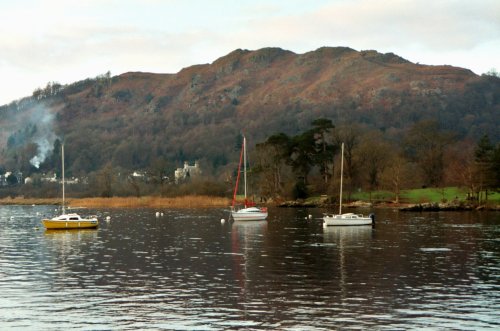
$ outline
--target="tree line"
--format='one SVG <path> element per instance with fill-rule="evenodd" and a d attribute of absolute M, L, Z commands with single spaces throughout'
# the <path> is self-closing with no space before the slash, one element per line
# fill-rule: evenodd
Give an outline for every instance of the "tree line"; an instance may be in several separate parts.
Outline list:
<path fill-rule="evenodd" d="M 262 196 L 277 199 L 302 199 L 314 195 L 337 195 L 339 180 L 339 163 L 340 145 L 344 142 L 344 190 L 349 200 L 354 191 L 364 191 L 369 193 L 379 190 L 385 190 L 393 193 L 395 202 L 399 202 L 401 190 L 410 188 L 456 186 L 467 188 L 468 198 L 482 202 L 487 200 L 488 191 L 500 189 L 500 144 L 494 145 L 486 134 L 477 142 L 465 140 L 457 141 L 454 134 L 442 129 L 437 121 L 429 120 L 417 122 L 408 130 L 395 139 L 387 139 L 383 131 L 360 125 L 344 125 L 336 127 L 331 120 L 322 118 L 312 121 L 310 129 L 291 137 L 281 132 L 270 136 L 264 142 L 257 144 L 252 156 L 253 162 L 254 185 Z"/>
<path fill-rule="evenodd" d="M 467 190 L 467 198 L 481 203 L 488 199 L 488 192 L 500 190 L 500 143 L 494 144 L 486 134 L 479 141 L 457 140 L 453 133 L 443 130 L 436 121 L 429 120 L 417 122 L 408 130 L 395 139 L 392 135 L 385 135 L 383 131 L 356 124 L 335 126 L 330 119 L 320 118 L 311 122 L 311 128 L 296 135 L 276 133 L 256 145 L 249 158 L 250 186 L 254 192 L 264 198 L 278 199 L 303 199 L 310 196 L 325 195 L 333 197 L 338 194 L 340 170 L 340 145 L 344 142 L 344 193 L 350 200 L 353 193 L 361 191 L 370 193 L 380 190 L 392 192 L 395 202 L 400 202 L 401 191 L 408 188 L 458 186 Z M 189 180 L 179 185 L 173 185 L 170 177 L 175 164 L 164 159 L 154 159 L 146 169 L 148 180 L 141 180 L 130 176 L 130 171 L 108 162 L 104 167 L 82 175 L 81 185 L 68 185 L 69 193 L 75 196 L 132 196 L 153 195 L 172 196 L 185 194 L 230 195 L 236 176 L 236 170 L 218 177 L 205 173 L 202 178 Z M 26 196 L 59 196 L 59 184 L 44 184 L 41 180 L 41 175 L 32 174 L 33 184 L 2 190 L 6 194 L 22 194 Z M 40 171 L 54 171 L 60 178 L 60 140 L 55 140 L 53 152 L 42 165 Z M 0 174 L 7 170 L 0 166 Z M 237 136 L 237 143 L 241 141 L 241 136 Z"/>

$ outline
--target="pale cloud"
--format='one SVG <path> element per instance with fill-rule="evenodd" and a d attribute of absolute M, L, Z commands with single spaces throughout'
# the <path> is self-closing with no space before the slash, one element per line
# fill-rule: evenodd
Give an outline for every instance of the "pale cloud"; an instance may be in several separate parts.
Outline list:
<path fill-rule="evenodd" d="M 51 0 L 42 1 L 26 0 L 5 3 L 0 1 L 0 105 L 31 93 L 34 89 L 51 81 L 69 83 L 109 71 L 114 75 L 129 71 L 167 72 L 172 73 L 190 65 L 211 62 L 237 48 L 254 49 L 271 46 L 284 48 L 299 53 L 310 51 L 322 46 L 347 46 L 358 50 L 369 49 L 395 53 L 415 62 L 431 64 L 448 64 L 469 68 L 479 74 L 499 65 L 497 57 L 500 52 L 500 1 L 494 0 L 471 1 L 445 0 L 422 1 L 399 0 L 313 0 L 309 1 L 295 0 L 282 1 L 274 0 L 235 1 L 223 0 L 208 1 L 198 0 L 101 0 L 73 1 Z"/>

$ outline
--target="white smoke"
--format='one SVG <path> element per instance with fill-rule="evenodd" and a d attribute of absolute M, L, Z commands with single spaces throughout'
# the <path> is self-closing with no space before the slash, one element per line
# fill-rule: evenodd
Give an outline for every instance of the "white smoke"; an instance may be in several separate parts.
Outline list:
<path fill-rule="evenodd" d="M 30 162 L 34 167 L 39 168 L 41 163 L 45 161 L 46 158 L 52 150 L 52 147 L 56 137 L 54 133 L 53 137 L 47 136 L 40 139 L 34 142 L 38 145 L 37 153 L 38 152 L 30 161 Z"/>
<path fill-rule="evenodd" d="M 37 129 L 33 137 L 33 141 L 37 146 L 37 154 L 29 161 L 34 167 L 39 168 L 41 163 L 49 156 L 52 151 L 54 143 L 58 136 L 54 132 L 53 123 L 54 119 L 54 115 L 45 107 L 43 105 L 39 105 L 30 120 L 36 127 Z"/>

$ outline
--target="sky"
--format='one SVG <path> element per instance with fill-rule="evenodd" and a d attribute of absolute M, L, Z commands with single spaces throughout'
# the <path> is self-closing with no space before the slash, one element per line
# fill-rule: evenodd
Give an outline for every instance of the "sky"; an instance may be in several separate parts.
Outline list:
<path fill-rule="evenodd" d="M 480 75 L 493 69 L 500 72 L 500 0 L 236 0 L 0 0 L 0 106 L 29 95 L 37 88 L 46 86 L 49 81 L 67 84 L 109 72 L 114 75 L 132 71 L 160 73 L 175 73 L 186 67 L 197 64 L 210 63 L 236 49 L 254 50 L 265 47 L 279 47 L 300 54 L 325 46 L 344 46 L 359 50 L 376 50 L 383 53 L 392 52 L 414 63 L 434 65 L 450 65 L 467 68 Z"/>

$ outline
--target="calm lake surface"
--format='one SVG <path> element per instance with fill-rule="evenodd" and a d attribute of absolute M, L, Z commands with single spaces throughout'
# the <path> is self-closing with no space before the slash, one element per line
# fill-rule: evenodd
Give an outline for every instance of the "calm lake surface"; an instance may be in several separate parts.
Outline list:
<path fill-rule="evenodd" d="M 154 217 L 157 210 L 145 209 L 82 210 L 80 214 L 97 214 L 102 222 L 99 230 L 45 231 L 41 223 L 42 216 L 55 214 L 53 206 L 0 206 L 0 329 L 66 330 L 75 329 L 100 330 L 121 329 L 212 330 L 255 330 L 410 329 L 457 329 L 461 330 L 500 329 L 500 212 L 476 212 L 406 213 L 389 210 L 376 210 L 377 227 L 334 227 L 323 230 L 320 218 L 324 209 L 270 209 L 269 221 L 221 223 L 221 218 L 227 218 L 227 212 L 215 209 L 163 210 L 164 217 Z M 103 221 L 106 216 L 112 217 L 110 222 Z"/>

